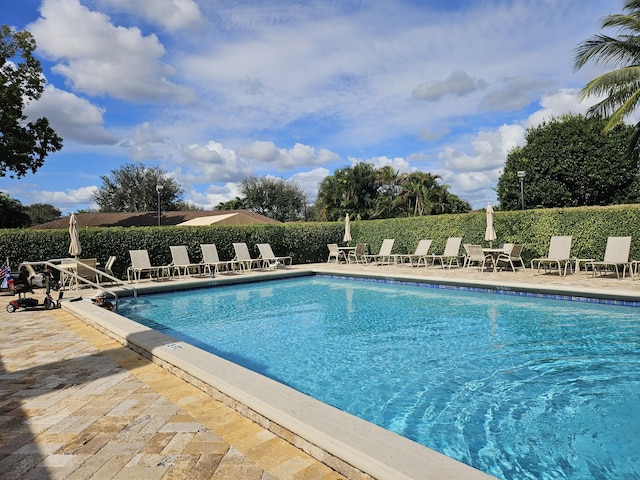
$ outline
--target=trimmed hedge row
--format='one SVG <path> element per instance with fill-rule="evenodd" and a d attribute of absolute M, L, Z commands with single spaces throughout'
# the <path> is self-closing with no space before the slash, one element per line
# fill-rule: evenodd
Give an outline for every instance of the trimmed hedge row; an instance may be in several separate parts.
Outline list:
<path fill-rule="evenodd" d="M 147 249 L 153 265 L 165 265 L 171 262 L 170 245 L 186 245 L 192 261 L 199 262 L 201 258 L 200 243 L 216 243 L 221 259 L 231 259 L 234 255 L 232 242 L 247 242 L 252 255 L 257 255 L 256 243 L 270 243 L 276 255 L 290 255 L 297 264 L 327 261 L 327 243 L 343 244 L 344 222 L 320 223 L 300 223 L 241 226 L 157 227 L 136 227 L 80 228 L 83 259 L 95 257 L 103 264 L 111 254 L 118 256 L 113 271 L 120 277 L 126 276 L 130 249 Z M 603 259 L 607 236 L 632 236 L 631 259 L 640 259 L 640 206 L 635 204 L 609 207 L 585 207 L 566 209 L 548 209 L 502 212 L 494 212 L 494 223 L 498 238 L 494 244 L 505 242 L 524 243 L 524 261 L 547 255 L 550 236 L 555 235 L 573 235 L 572 255 L 581 258 Z M 352 245 L 358 242 L 366 242 L 371 253 L 377 253 L 384 238 L 395 238 L 393 253 L 412 253 L 419 240 L 425 238 L 433 239 L 431 252 L 442 253 L 447 237 L 463 236 L 463 243 L 485 244 L 486 213 L 482 212 L 463 214 L 351 222 Z M 21 261 L 36 261 L 68 257 L 69 236 L 67 230 L 22 230 L 0 230 L 0 254 L 9 258 L 14 269 Z"/>

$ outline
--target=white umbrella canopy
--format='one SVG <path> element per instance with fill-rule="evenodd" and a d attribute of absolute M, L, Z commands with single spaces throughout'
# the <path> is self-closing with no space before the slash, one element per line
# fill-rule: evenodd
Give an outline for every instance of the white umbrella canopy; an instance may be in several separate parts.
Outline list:
<path fill-rule="evenodd" d="M 487 224 L 485 234 L 485 241 L 490 241 L 490 246 L 492 249 L 492 242 L 497 239 L 496 233 L 494 228 L 493 213 L 494 213 L 491 204 L 489 203 L 486 210 Z"/>
<path fill-rule="evenodd" d="M 352 239 L 350 231 L 350 220 L 348 212 L 345 217 L 345 233 L 343 239 L 344 242 L 348 244 Z"/>
<path fill-rule="evenodd" d="M 81 253 L 81 247 L 77 225 L 77 220 L 75 214 L 71 214 L 69 222 L 69 231 L 70 239 L 69 254 L 74 257 L 78 257 Z"/>

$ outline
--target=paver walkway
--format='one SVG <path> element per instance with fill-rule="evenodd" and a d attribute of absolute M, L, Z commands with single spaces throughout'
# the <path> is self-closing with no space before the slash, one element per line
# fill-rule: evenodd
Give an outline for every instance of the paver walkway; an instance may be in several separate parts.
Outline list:
<path fill-rule="evenodd" d="M 226 406 L 61 310 L 6 313 L 5 307 L 12 297 L 0 295 L 0 479 L 202 479 L 339 479 L 343 477 Z M 536 275 L 529 269 L 525 272 L 480 273 L 476 270 L 338 265 L 317 264 L 313 267 L 319 270 L 446 278 L 457 281 L 473 279 L 500 283 L 507 282 L 596 290 L 603 293 L 626 291 L 640 299 L 640 280 L 592 277 L 584 273 L 562 277 L 555 275 Z"/>
<path fill-rule="evenodd" d="M 344 477 L 202 392 L 61 310 L 6 313 L 4 306 L 12 297 L 0 296 L 0 477 L 4 479 L 219 479 L 249 480 L 294 479 L 340 479 Z"/>

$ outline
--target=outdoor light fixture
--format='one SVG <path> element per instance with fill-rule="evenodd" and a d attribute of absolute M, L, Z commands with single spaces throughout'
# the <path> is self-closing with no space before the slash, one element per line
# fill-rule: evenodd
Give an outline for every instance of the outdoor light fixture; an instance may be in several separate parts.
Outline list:
<path fill-rule="evenodd" d="M 524 179 L 526 175 L 526 171 L 518 171 L 517 173 L 517 177 L 518 177 L 520 181 L 521 199 L 521 209 L 523 210 L 525 209 L 524 196 Z"/>
<path fill-rule="evenodd" d="M 157 198 L 157 206 L 158 222 L 158 226 L 162 225 L 161 224 L 161 196 L 161 192 L 163 188 L 164 187 L 160 184 L 156 184 Z"/>

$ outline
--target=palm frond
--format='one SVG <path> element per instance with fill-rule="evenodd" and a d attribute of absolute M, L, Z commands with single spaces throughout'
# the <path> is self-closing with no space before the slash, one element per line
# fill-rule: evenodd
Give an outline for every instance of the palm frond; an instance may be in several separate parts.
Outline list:
<path fill-rule="evenodd" d="M 574 69 L 577 71 L 590 61 L 592 61 L 599 65 L 621 66 L 640 63 L 640 37 L 626 37 L 614 38 L 604 35 L 596 35 L 591 39 L 584 42 L 575 49 L 574 62 Z"/>

